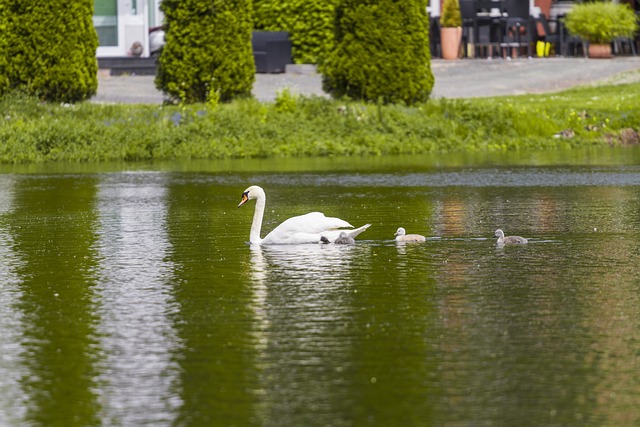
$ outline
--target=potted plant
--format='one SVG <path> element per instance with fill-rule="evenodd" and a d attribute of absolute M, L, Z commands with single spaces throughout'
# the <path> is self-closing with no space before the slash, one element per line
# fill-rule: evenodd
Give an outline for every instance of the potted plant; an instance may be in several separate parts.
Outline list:
<path fill-rule="evenodd" d="M 444 0 L 442 12 L 440 17 L 441 33 L 441 46 L 443 59 L 458 59 L 460 53 L 460 49 L 462 32 L 462 20 L 458 0 Z"/>
<path fill-rule="evenodd" d="M 589 44 L 588 51 L 589 57 L 611 57 L 611 42 L 618 37 L 633 37 L 638 25 L 638 21 L 634 12 L 626 5 L 607 2 L 594 2 L 577 4 L 571 8 L 566 17 L 565 23 L 566 27 L 571 34 L 585 39 Z"/>

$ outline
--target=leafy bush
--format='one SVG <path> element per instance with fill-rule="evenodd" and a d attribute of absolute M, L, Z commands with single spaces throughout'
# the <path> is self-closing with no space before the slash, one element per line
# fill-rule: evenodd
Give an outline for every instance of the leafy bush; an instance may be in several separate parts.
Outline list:
<path fill-rule="evenodd" d="M 632 9 L 624 4 L 619 4 L 608 2 L 594 2 L 574 5 L 567 15 L 565 23 L 568 30 L 572 34 L 583 38 L 594 44 L 607 44 L 617 37 L 633 37 L 634 34 L 638 27 L 638 19 Z"/>
<path fill-rule="evenodd" d="M 323 89 L 335 97 L 349 97 L 354 99 L 388 103 L 400 103 L 413 104 L 427 100 L 433 87 L 434 79 L 430 65 L 430 56 L 428 34 L 428 18 L 426 12 L 426 1 L 416 0 L 381 0 L 377 2 L 366 0 L 342 0 L 336 10 L 336 24 L 335 45 L 320 69 L 323 74 Z"/>
<path fill-rule="evenodd" d="M 163 0 L 161 7 L 165 15 L 166 35 L 166 44 L 161 53 L 156 79 L 156 86 L 177 101 L 185 103 L 203 102 L 210 98 L 209 92 L 217 92 L 220 101 L 225 102 L 238 97 L 250 97 L 255 75 L 255 65 L 253 59 L 251 44 L 251 35 L 252 27 L 249 0 Z"/>
<path fill-rule="evenodd" d="M 328 51 L 332 43 L 335 6 L 338 0 L 311 1 L 305 0 L 254 0 L 254 28 L 271 31 L 288 31 L 293 45 L 293 58 L 295 63 L 308 63 L 315 64 L 321 61 Z"/>
<path fill-rule="evenodd" d="M 48 101 L 71 103 L 87 99 L 95 94 L 98 86 L 96 51 L 98 44 L 98 38 L 92 22 L 93 10 L 93 0 L 52 0 L 36 2 L 32 1 L 0 0 L 0 94 L 18 90 Z"/>
<path fill-rule="evenodd" d="M 442 27 L 458 27 L 462 26 L 462 21 L 460 9 L 459 4 L 459 0 L 444 0 L 443 8 L 442 13 L 440 19 L 440 23 Z"/>
<path fill-rule="evenodd" d="M 6 95 L 0 99 L 0 163 L 70 161 L 126 161 L 207 158 L 410 154 L 453 151 L 465 152 L 563 148 L 623 143 L 622 131 L 637 133 L 640 115 L 635 94 L 640 90 L 640 83 L 582 88 L 554 94 L 457 100 L 438 99 L 413 107 L 355 102 L 338 102 L 324 98 L 306 98 L 282 91 L 274 103 L 263 104 L 253 99 L 242 99 L 212 107 L 205 104 L 181 105 L 105 105 L 89 103 L 66 105 L 44 103 L 20 93 Z M 565 130 L 574 136 L 554 138 L 554 134 Z"/>

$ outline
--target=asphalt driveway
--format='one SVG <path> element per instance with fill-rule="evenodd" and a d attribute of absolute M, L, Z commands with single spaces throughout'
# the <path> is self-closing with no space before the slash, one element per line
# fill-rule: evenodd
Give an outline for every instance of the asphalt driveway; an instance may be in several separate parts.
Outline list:
<path fill-rule="evenodd" d="M 484 97 L 489 96 L 555 92 L 575 86 L 603 82 L 640 81 L 640 57 L 616 57 L 612 59 L 566 58 L 543 58 L 506 60 L 500 59 L 466 59 L 454 61 L 432 60 L 432 68 L 435 78 L 435 86 L 431 96 L 446 98 Z M 163 94 L 154 87 L 154 76 L 109 76 L 107 72 L 100 71 L 98 93 L 91 101 L 97 102 L 116 103 L 141 103 L 158 104 L 163 102 Z M 293 93 L 305 95 L 327 96 L 322 90 L 321 75 L 315 72 L 314 67 L 290 67 L 293 71 L 281 74 L 257 74 L 253 90 L 254 97 L 262 101 L 273 101 L 278 91 L 287 88 Z"/>

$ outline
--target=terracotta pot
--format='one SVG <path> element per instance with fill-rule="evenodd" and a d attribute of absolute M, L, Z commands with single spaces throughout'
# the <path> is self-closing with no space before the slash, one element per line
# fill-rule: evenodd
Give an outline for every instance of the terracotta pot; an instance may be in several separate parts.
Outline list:
<path fill-rule="evenodd" d="M 611 44 L 591 44 L 591 42 L 588 46 L 588 56 L 591 58 L 612 58 Z"/>
<path fill-rule="evenodd" d="M 460 54 L 462 30 L 462 27 L 441 27 L 441 43 L 442 55 L 443 59 L 449 60 L 458 59 Z"/>

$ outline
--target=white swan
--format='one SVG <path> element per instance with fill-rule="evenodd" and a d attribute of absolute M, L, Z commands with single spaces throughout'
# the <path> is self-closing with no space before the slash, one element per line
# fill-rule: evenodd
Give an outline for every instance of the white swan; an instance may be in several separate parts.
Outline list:
<path fill-rule="evenodd" d="M 505 237 L 504 233 L 501 229 L 495 230 L 494 237 L 498 237 L 497 244 L 500 246 L 510 244 L 528 244 L 528 239 L 518 236 L 507 236 Z"/>
<path fill-rule="evenodd" d="M 356 229 L 350 230 L 338 230 L 345 227 L 354 228 L 351 224 L 338 218 L 326 217 L 323 213 L 315 212 L 287 219 L 269 233 L 262 239 L 260 235 L 266 202 L 266 196 L 263 188 L 253 185 L 244 191 L 239 207 L 243 205 L 249 200 L 256 199 L 256 204 L 250 234 L 250 244 L 289 244 L 320 243 L 323 237 L 333 243 L 343 231 L 348 236 L 354 238 L 368 228 L 372 224 L 366 224 Z"/>
<path fill-rule="evenodd" d="M 418 234 L 406 234 L 406 230 L 402 227 L 399 227 L 395 234 L 396 238 L 394 239 L 399 242 L 422 242 L 426 241 L 426 237 Z"/>

